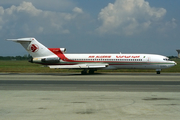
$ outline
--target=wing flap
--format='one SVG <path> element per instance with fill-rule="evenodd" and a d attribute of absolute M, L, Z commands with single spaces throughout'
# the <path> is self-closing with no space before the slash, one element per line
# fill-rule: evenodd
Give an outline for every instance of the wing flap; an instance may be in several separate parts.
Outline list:
<path fill-rule="evenodd" d="M 67 69 L 82 69 L 95 68 L 104 68 L 108 67 L 108 64 L 78 64 L 74 65 L 49 65 L 49 67 L 53 69 L 58 69 L 56 68 L 60 69 L 58 68 Z"/>

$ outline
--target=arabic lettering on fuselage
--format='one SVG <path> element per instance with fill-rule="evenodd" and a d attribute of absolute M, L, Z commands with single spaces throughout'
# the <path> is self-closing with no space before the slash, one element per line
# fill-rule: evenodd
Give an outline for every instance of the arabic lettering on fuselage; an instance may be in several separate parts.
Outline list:
<path fill-rule="evenodd" d="M 140 58 L 140 56 L 116 56 L 116 58 Z"/>

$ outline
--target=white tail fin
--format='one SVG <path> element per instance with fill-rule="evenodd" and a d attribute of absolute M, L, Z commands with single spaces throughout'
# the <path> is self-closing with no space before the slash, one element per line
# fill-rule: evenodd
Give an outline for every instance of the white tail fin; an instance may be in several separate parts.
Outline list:
<path fill-rule="evenodd" d="M 6 39 L 8 40 L 16 42 L 21 44 L 28 52 L 33 58 L 40 57 L 44 57 L 54 55 L 54 53 L 53 53 L 46 47 L 40 43 L 34 38 L 20 38 L 18 39 Z"/>

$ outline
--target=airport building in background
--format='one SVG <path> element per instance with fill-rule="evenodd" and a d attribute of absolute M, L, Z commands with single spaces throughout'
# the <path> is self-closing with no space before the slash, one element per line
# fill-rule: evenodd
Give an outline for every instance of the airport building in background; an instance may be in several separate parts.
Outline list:
<path fill-rule="evenodd" d="M 180 58 L 180 49 L 175 50 L 178 52 L 178 58 Z"/>

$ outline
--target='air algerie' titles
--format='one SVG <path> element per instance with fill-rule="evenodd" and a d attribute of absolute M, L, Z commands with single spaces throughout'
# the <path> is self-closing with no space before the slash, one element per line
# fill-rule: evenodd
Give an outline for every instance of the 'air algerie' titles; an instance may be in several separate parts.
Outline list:
<path fill-rule="evenodd" d="M 140 58 L 140 56 L 116 56 L 116 58 Z M 111 56 L 90 56 L 87 58 L 111 58 Z"/>
<path fill-rule="evenodd" d="M 90 56 L 87 58 L 111 58 L 111 56 Z"/>
<path fill-rule="evenodd" d="M 140 56 L 116 56 L 116 58 L 140 58 Z"/>

